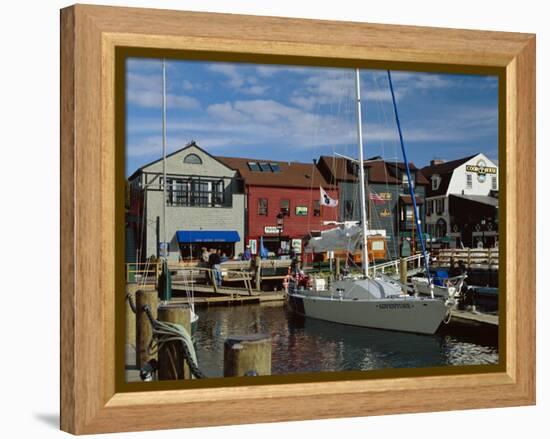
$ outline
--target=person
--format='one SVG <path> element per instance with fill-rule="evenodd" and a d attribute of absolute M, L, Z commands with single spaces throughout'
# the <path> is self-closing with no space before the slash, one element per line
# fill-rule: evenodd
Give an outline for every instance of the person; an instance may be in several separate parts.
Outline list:
<path fill-rule="evenodd" d="M 250 247 L 251 246 L 247 245 L 242 257 L 242 259 L 246 261 L 251 260 L 251 252 Z"/>
<path fill-rule="evenodd" d="M 203 262 L 208 263 L 209 259 L 210 253 L 208 252 L 206 247 L 202 247 L 201 250 L 201 258 Z"/>
<path fill-rule="evenodd" d="M 221 286 L 222 281 L 221 270 L 221 259 L 219 253 L 215 249 L 211 249 L 210 254 L 208 259 L 208 263 L 209 267 L 213 272 L 216 285 Z"/>
<path fill-rule="evenodd" d="M 222 253 L 220 258 L 222 263 L 228 261 L 229 259 L 226 253 L 224 252 Z"/>

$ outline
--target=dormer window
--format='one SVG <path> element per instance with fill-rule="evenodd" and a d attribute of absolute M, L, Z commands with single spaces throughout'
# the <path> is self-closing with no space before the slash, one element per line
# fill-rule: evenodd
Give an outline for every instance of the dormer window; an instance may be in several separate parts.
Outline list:
<path fill-rule="evenodd" d="M 184 163 L 189 164 L 196 164 L 200 165 L 202 164 L 202 160 L 197 154 L 191 153 L 184 157 Z"/>
<path fill-rule="evenodd" d="M 439 186 L 440 186 L 441 180 L 440 176 L 438 174 L 434 174 L 431 179 L 432 186 L 432 190 L 438 190 Z"/>

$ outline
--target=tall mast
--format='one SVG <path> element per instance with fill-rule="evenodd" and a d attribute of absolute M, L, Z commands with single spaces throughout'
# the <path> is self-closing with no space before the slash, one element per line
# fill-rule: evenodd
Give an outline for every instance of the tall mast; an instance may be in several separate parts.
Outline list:
<path fill-rule="evenodd" d="M 362 259 L 362 265 L 365 276 L 368 277 L 369 262 L 368 258 L 367 235 L 368 228 L 366 211 L 365 188 L 364 159 L 363 154 L 362 118 L 361 107 L 360 84 L 360 74 L 359 69 L 355 69 L 356 98 L 357 104 L 357 130 L 359 154 L 360 191 L 361 213 L 362 235 L 363 240 Z"/>
<path fill-rule="evenodd" d="M 411 177 L 409 164 L 404 144 L 402 132 L 396 101 L 390 70 L 387 70 L 388 79 L 392 100 L 395 118 L 398 130 L 399 138 L 405 166 L 407 178 L 409 183 L 409 191 L 413 207 L 413 217 L 418 235 L 420 239 L 426 274 L 429 285 L 432 285 L 432 281 L 430 273 L 429 261 L 427 256 L 426 247 L 422 230 L 421 221 L 417 207 L 415 191 L 415 185 L 413 182 Z M 414 226 L 413 228 L 413 247 L 414 249 Z M 433 297 L 433 290 L 432 292 L 432 299 Z"/>
<path fill-rule="evenodd" d="M 166 162 L 166 93 L 166 63 L 163 57 L 162 64 L 162 137 L 163 159 L 163 243 L 162 247 L 164 250 L 164 255 L 167 256 L 168 251 L 166 241 L 166 215 L 167 185 Z"/>

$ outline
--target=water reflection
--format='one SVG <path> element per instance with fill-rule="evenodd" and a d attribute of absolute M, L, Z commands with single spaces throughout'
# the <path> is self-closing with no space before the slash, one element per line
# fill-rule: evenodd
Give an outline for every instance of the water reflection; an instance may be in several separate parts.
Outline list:
<path fill-rule="evenodd" d="M 484 340 L 477 340 L 473 337 L 459 339 L 448 334 L 420 335 L 348 326 L 312 319 L 297 317 L 281 305 L 246 305 L 235 307 L 216 307 L 199 309 L 199 325 L 196 335 L 197 354 L 201 367 L 208 376 L 223 376 L 223 342 L 230 335 L 261 332 L 270 334 L 272 338 L 272 374 L 283 374 L 305 372 L 363 370 L 410 367 L 428 367 L 450 365 L 495 364 L 499 361 L 496 343 L 492 345 Z"/>

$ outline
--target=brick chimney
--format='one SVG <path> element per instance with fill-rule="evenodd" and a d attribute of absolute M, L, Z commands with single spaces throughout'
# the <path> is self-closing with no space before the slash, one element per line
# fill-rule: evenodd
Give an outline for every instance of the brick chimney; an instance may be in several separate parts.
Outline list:
<path fill-rule="evenodd" d="M 439 159 L 435 159 L 430 161 L 430 166 L 431 166 L 439 165 L 445 163 L 445 160 Z"/>

